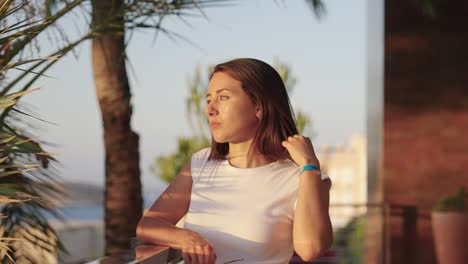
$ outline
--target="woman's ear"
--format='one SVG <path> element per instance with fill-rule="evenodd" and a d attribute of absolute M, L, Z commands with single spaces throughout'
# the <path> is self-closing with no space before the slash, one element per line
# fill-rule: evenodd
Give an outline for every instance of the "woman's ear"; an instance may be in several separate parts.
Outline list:
<path fill-rule="evenodd" d="M 257 106 L 256 113 L 256 115 L 257 119 L 261 120 L 262 118 L 262 110 L 260 106 Z"/>

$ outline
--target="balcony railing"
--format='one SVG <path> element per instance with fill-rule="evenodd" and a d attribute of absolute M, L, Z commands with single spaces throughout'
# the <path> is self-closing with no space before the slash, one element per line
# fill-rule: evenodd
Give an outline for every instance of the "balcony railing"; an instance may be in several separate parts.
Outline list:
<path fill-rule="evenodd" d="M 361 204 L 351 203 L 344 203 L 342 204 L 331 204 L 329 208 L 363 208 L 368 212 L 372 210 L 378 210 L 377 213 L 381 215 L 382 223 L 380 232 L 383 246 L 382 257 L 382 264 L 387 263 L 390 255 L 390 241 L 389 230 L 391 221 L 397 220 L 402 222 L 401 226 L 402 242 L 401 246 L 403 253 L 408 259 L 412 259 L 416 251 L 417 241 L 417 226 L 418 212 L 416 206 L 395 204 L 375 203 L 365 203 Z M 169 264 L 175 264 L 181 262 L 180 251 L 164 246 L 145 244 L 140 244 L 137 240 L 132 240 L 132 247 L 126 252 L 121 254 L 109 256 L 87 263 L 90 264 Z M 296 255 L 291 259 L 290 264 L 309 263 L 338 263 L 345 259 L 347 263 L 359 263 L 358 259 L 363 257 L 365 252 L 363 243 L 351 244 L 342 242 L 354 239 L 346 235 L 355 233 L 356 228 L 364 228 L 361 224 L 349 226 L 347 231 L 339 236 L 335 235 L 335 240 L 334 245 L 326 255 L 312 262 L 305 262 Z"/>
<path fill-rule="evenodd" d="M 178 251 L 170 248 L 166 246 L 144 244 L 142 245 L 137 245 L 133 247 L 126 252 L 117 255 L 107 256 L 97 260 L 87 263 L 90 264 L 157 264 L 168 263 L 173 264 L 178 263 L 177 259 L 180 259 L 180 255 Z"/>

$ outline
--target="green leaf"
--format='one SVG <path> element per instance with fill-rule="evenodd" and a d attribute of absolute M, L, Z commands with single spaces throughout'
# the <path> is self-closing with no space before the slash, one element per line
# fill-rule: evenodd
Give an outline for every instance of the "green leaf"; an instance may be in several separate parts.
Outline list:
<path fill-rule="evenodd" d="M 12 184 L 2 183 L 0 185 L 0 195 L 9 197 L 13 197 L 15 196 L 17 192 L 21 192 L 25 189 L 21 187 L 16 184 Z"/>
<path fill-rule="evenodd" d="M 5 138 L 0 140 L 0 143 L 7 143 L 11 141 L 17 137 L 16 135 L 12 135 L 10 134 L 4 133 L 7 134 L 8 137 Z M 4 136 L 0 136 L 1 139 Z"/>
<path fill-rule="evenodd" d="M 0 165 L 0 169 L 19 168 L 36 168 L 41 166 L 41 164 L 13 164 L 11 165 Z"/>
<path fill-rule="evenodd" d="M 35 89 L 28 90 L 19 92 L 17 92 L 5 95 L 0 97 L 0 101 L 2 101 L 17 98 L 22 96 L 28 94 L 32 93 L 38 90 L 39 90 L 39 88 L 35 88 Z"/>
<path fill-rule="evenodd" d="M 16 104 L 17 102 L 18 101 L 14 100 L 6 103 L 0 103 L 0 108 L 5 108 L 10 107 Z"/>
<path fill-rule="evenodd" d="M 459 212 L 468 211 L 468 193 L 465 189 L 465 187 L 460 187 L 460 188 L 456 194 L 451 196 L 447 196 L 440 199 L 436 204 L 434 208 L 435 211 L 457 211 Z"/>
<path fill-rule="evenodd" d="M 13 175 L 26 172 L 34 170 L 36 170 L 36 168 L 30 168 L 28 169 L 20 170 L 8 171 L 4 172 L 0 172 L 0 177 L 4 177 L 6 176 Z"/>

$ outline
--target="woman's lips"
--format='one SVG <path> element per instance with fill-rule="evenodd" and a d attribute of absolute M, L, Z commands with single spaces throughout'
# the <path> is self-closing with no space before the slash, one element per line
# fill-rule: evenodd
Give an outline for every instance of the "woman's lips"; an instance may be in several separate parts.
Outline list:
<path fill-rule="evenodd" d="M 220 125 L 220 123 L 216 122 L 210 122 L 210 127 L 213 129 Z"/>

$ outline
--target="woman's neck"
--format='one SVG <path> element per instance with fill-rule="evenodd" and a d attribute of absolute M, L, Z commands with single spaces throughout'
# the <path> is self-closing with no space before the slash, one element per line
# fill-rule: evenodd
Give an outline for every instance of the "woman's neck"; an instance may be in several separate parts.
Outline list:
<path fill-rule="evenodd" d="M 265 156 L 259 153 L 253 146 L 249 153 L 249 147 L 253 144 L 253 139 L 244 142 L 236 143 L 229 143 L 229 150 L 228 161 L 232 166 L 240 168 L 253 168 L 263 166 L 273 162 L 273 160 L 269 159 Z"/>

